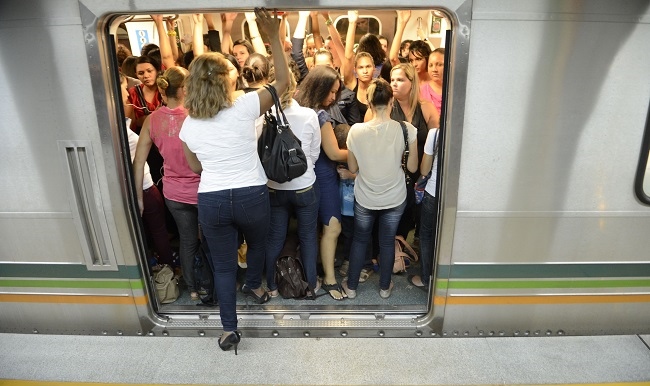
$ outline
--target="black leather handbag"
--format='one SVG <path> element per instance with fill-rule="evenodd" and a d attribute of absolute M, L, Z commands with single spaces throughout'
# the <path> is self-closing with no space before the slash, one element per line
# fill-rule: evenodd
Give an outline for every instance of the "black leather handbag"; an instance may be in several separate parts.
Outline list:
<path fill-rule="evenodd" d="M 258 151 L 261 162 L 267 176 L 271 180 L 279 183 L 283 183 L 289 181 L 302 175 L 307 171 L 307 160 L 304 152 L 301 146 L 301 142 L 292 132 L 288 121 L 283 111 L 276 91 L 274 87 L 270 85 L 264 86 L 271 94 L 274 100 L 276 111 L 274 116 L 270 110 L 265 113 L 265 119 L 263 131 L 258 141 Z"/>

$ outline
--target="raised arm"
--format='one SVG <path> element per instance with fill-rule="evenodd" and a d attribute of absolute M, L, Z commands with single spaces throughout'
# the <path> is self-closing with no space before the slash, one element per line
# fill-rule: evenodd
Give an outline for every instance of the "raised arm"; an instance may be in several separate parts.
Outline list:
<path fill-rule="evenodd" d="M 320 31 L 320 29 L 318 17 L 318 12 L 316 11 L 311 11 L 310 13 L 311 23 L 312 35 L 314 40 L 314 44 L 317 50 L 323 47 L 323 40 Z"/>
<path fill-rule="evenodd" d="M 422 19 L 418 17 L 418 26 L 416 32 L 418 38 L 428 44 L 432 52 L 435 48 L 432 42 L 428 40 L 427 34 L 426 34 L 422 28 L 421 23 L 422 25 Z"/>
<path fill-rule="evenodd" d="M 298 82 L 304 78 L 308 73 L 309 71 L 305 61 L 304 53 L 302 49 L 304 42 L 306 26 L 310 13 L 309 11 L 299 11 L 299 18 L 293 34 L 292 41 L 292 48 L 291 55 L 292 59 L 296 62 L 300 71 L 301 79 L 297 80 Z"/>
<path fill-rule="evenodd" d="M 159 45 L 162 65 L 166 68 L 169 68 L 175 66 L 175 61 L 173 55 L 172 50 L 163 22 L 163 15 L 150 15 L 154 22 L 156 26 L 157 31 L 159 38 Z"/>
<path fill-rule="evenodd" d="M 410 18 L 411 14 L 411 10 L 397 10 L 397 23 L 396 30 L 391 47 L 389 55 L 389 59 L 392 65 L 394 66 L 400 63 L 399 60 L 399 52 L 402 39 L 405 28 Z"/>
<path fill-rule="evenodd" d="M 209 49 L 213 52 L 221 52 L 222 48 L 222 45 L 220 33 L 216 28 L 214 22 L 212 14 L 207 13 L 203 15 L 207 25 L 208 31 L 207 30 L 208 35 Z"/>
<path fill-rule="evenodd" d="M 355 42 L 356 26 L 358 18 L 358 11 L 348 11 L 348 17 L 349 23 L 346 38 L 344 57 L 342 58 L 341 69 L 345 84 L 349 89 L 354 89 L 356 82 L 354 75 L 354 50 L 353 50 Z"/>
<path fill-rule="evenodd" d="M 291 53 L 292 48 L 292 44 L 287 34 L 287 18 L 289 14 L 289 12 L 285 12 L 280 22 L 279 31 L 279 35 L 281 40 L 283 44 L 283 51 Z"/>
<path fill-rule="evenodd" d="M 346 59 L 354 59 L 354 46 L 355 42 L 356 26 L 358 19 L 358 11 L 354 10 L 355 11 L 348 11 L 348 19 L 349 23 L 346 37 L 345 50 L 344 55 Z"/>
<path fill-rule="evenodd" d="M 338 63 L 335 63 L 335 67 L 338 64 L 338 67 L 341 67 L 343 59 L 341 58 L 345 58 L 345 48 L 341 39 L 340 35 L 327 11 L 322 11 L 321 14 L 325 19 L 325 23 L 327 27 L 328 31 L 331 38 L 331 43 L 332 47 L 336 53 L 335 58 L 335 62 L 338 58 Z"/>
<path fill-rule="evenodd" d="M 172 56 L 175 64 L 179 57 L 179 53 L 177 39 L 177 33 L 175 30 L 175 20 L 171 18 L 165 19 L 167 30 L 167 34 L 172 53 Z"/>
<path fill-rule="evenodd" d="M 233 49 L 233 42 L 231 33 L 232 31 L 232 26 L 234 21 L 238 14 L 239 13 L 223 13 L 222 16 L 222 51 L 225 54 L 231 54 Z"/>
<path fill-rule="evenodd" d="M 203 16 L 207 26 L 208 30 L 216 30 L 213 18 L 213 15 L 209 13 L 204 13 Z"/>
<path fill-rule="evenodd" d="M 195 58 L 204 53 L 205 47 L 204 49 L 203 32 L 203 14 L 193 14 L 192 18 L 194 22 L 193 33 L 193 53 Z"/>
<path fill-rule="evenodd" d="M 266 48 L 262 39 L 260 33 L 256 19 L 255 12 L 246 12 L 245 16 L 248 26 L 250 35 L 250 39 L 253 46 L 255 52 L 266 56 L 267 54 Z"/>
<path fill-rule="evenodd" d="M 264 8 L 255 8 L 255 13 L 257 17 L 257 23 L 262 31 L 269 37 L 272 53 L 272 58 L 275 69 L 275 81 L 270 85 L 274 86 L 279 97 L 285 92 L 289 85 L 289 70 L 286 56 L 283 51 L 283 45 L 280 39 L 277 13 L 273 16 Z M 274 103 L 273 99 L 269 91 L 264 88 L 256 90 L 260 101 L 260 115 L 264 114 L 265 111 L 269 110 Z"/>

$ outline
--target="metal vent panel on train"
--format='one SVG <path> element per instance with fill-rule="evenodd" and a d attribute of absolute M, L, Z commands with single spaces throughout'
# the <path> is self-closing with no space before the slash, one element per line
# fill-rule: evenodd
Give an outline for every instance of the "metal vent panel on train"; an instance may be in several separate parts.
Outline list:
<path fill-rule="evenodd" d="M 89 270 L 97 271 L 108 270 L 113 271 L 118 269 L 110 240 L 110 235 L 99 187 L 99 181 L 91 141 L 81 140 L 77 141 L 58 141 L 59 151 L 64 162 L 65 171 L 69 181 L 69 200 L 73 217 L 77 230 L 86 265 Z"/>

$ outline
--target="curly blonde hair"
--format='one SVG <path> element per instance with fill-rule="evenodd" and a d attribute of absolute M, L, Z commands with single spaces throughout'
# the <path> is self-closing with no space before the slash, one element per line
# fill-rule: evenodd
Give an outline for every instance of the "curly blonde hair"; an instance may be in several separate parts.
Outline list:
<path fill-rule="evenodd" d="M 211 52 L 200 55 L 193 60 L 189 67 L 189 75 L 186 80 L 185 86 L 187 92 L 184 104 L 188 111 L 188 115 L 194 118 L 204 119 L 213 117 L 223 109 L 230 107 L 232 105 L 231 86 L 229 76 L 229 68 L 227 60 L 221 53 Z"/>

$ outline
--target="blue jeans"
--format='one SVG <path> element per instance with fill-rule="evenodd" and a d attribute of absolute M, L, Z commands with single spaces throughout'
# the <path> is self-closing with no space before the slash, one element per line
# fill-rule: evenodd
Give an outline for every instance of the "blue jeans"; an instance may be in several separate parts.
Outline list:
<path fill-rule="evenodd" d="M 387 209 L 377 210 L 366 209 L 355 200 L 354 217 L 354 232 L 353 241 L 350 254 L 350 262 L 348 276 L 348 287 L 353 290 L 356 290 L 359 282 L 359 276 L 363 267 L 366 254 L 366 249 L 370 240 L 374 223 L 377 218 L 379 229 L 379 249 L 380 279 L 379 281 L 380 289 L 388 289 L 390 285 L 395 255 L 395 235 L 403 212 L 406 205 L 406 201 L 396 207 Z"/>
<path fill-rule="evenodd" d="M 246 286 L 253 289 L 261 287 L 261 279 L 264 263 L 266 239 L 269 227 L 270 208 L 268 190 L 266 185 L 256 186 L 202 193 L 198 193 L 198 208 L 199 222 L 209 247 L 211 259 L 213 263 L 215 290 L 219 301 L 221 321 L 225 331 L 233 331 L 237 329 L 236 301 L 236 280 L 238 264 L 237 252 L 239 244 L 238 237 L 238 230 L 242 230 L 248 246 L 247 258 Z"/>
<path fill-rule="evenodd" d="M 354 224 L 354 216 L 349 216 L 341 215 L 341 235 L 344 241 L 342 250 L 344 259 L 349 259 L 350 254 L 353 240 Z M 368 269 L 372 269 L 373 265 L 372 258 L 373 244 L 371 239 L 366 250 L 366 255 L 365 259 L 364 268 Z M 341 237 L 338 239 L 341 240 Z"/>
<path fill-rule="evenodd" d="M 271 208 L 271 217 L 266 250 L 266 266 L 267 284 L 270 290 L 278 289 L 275 280 L 275 263 L 285 243 L 290 212 L 295 212 L 298 223 L 298 234 L 300 246 L 300 256 L 305 272 L 307 280 L 311 286 L 316 287 L 317 281 L 318 231 L 317 233 L 319 202 L 319 194 L 318 183 L 316 182 L 308 188 L 299 190 L 277 190 L 269 189 Z"/>
<path fill-rule="evenodd" d="M 194 292 L 197 290 L 194 275 L 194 259 L 199 249 L 198 216 L 198 212 L 197 205 L 189 204 L 166 199 L 164 200 L 175 221 L 179 232 L 179 249 L 180 261 L 184 280 L 190 292 Z"/>
<path fill-rule="evenodd" d="M 424 285 L 428 286 L 430 282 L 430 278 L 433 272 L 435 247 L 436 240 L 435 236 L 437 224 L 438 210 L 438 200 L 426 191 L 424 197 L 422 204 L 420 222 L 420 244 L 421 266 L 421 280 Z"/>

